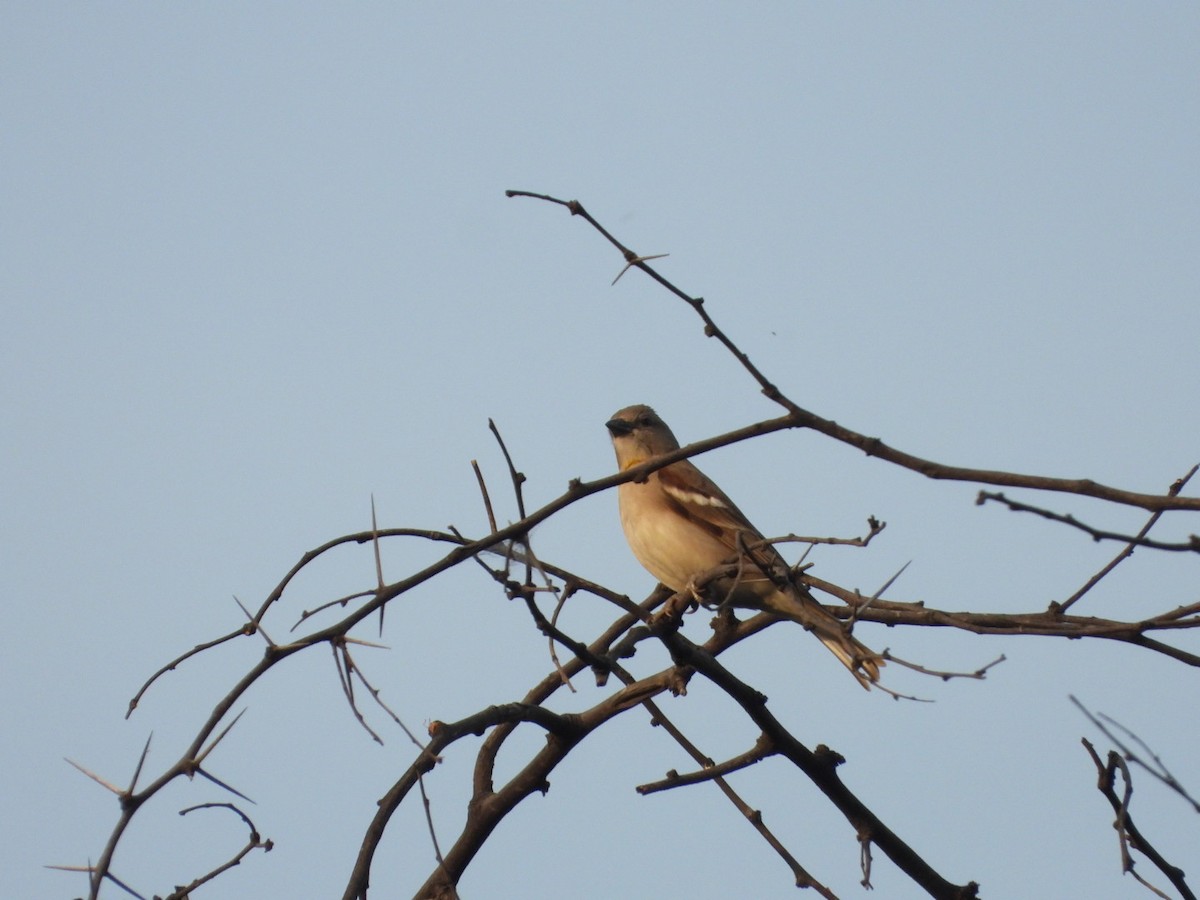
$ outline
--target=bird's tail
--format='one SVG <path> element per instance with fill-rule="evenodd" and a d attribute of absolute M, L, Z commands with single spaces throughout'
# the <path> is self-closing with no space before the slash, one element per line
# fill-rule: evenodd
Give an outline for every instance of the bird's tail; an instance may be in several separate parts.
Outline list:
<path fill-rule="evenodd" d="M 802 593 L 794 596 L 782 591 L 774 591 L 762 604 L 771 611 L 797 622 L 815 634 L 821 641 L 849 670 L 864 688 L 869 690 L 872 684 L 880 679 L 880 669 L 885 663 L 884 659 L 846 631 L 841 622 L 814 599 Z"/>

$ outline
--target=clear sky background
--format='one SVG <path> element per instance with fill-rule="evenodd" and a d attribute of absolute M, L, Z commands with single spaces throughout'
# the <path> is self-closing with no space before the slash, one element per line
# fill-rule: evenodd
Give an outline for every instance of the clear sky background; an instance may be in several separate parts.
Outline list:
<path fill-rule="evenodd" d="M 627 403 L 651 402 L 686 442 L 777 414 L 730 356 L 703 336 L 692 312 L 636 271 L 610 286 L 623 261 L 596 233 L 557 207 L 503 197 L 509 187 L 579 199 L 619 236 L 696 295 L 770 377 L 805 407 L 910 451 L 951 463 L 1093 479 L 1158 492 L 1200 460 L 1200 186 L 1200 8 L 1193 4 L 1029 4 L 4 4 L 0 9 L 0 414 L 3 601 L 0 884 L 5 897 L 78 897 L 85 879 L 41 868 L 95 859 L 117 817 L 116 799 L 63 762 L 65 756 L 123 784 L 151 732 L 150 776 L 173 763 L 214 704 L 262 651 L 258 637 L 199 657 L 158 683 L 128 722 L 126 702 L 158 665 L 241 621 L 233 596 L 255 607 L 306 549 L 367 526 L 372 493 L 384 526 L 487 528 L 469 461 L 479 459 L 500 501 L 507 479 L 486 419 L 501 427 L 537 505 L 614 467 L 603 421 Z M 972 669 L 1007 653 L 985 682 L 938 682 L 888 670 L 894 686 L 937 701 L 904 704 L 862 691 L 807 634 L 781 627 L 725 657 L 803 741 L 843 752 L 845 781 L 948 879 L 980 881 L 984 897 L 1148 897 L 1119 870 L 1116 839 L 1080 736 L 1103 740 L 1067 701 L 1071 693 L 1136 730 L 1196 793 L 1197 672 L 1127 646 L 860 627 L 861 639 L 937 668 Z M 767 533 L 858 535 L 872 513 L 889 527 L 867 550 L 820 549 L 816 574 L 871 593 L 909 559 L 913 563 L 889 595 L 956 610 L 1033 611 L 1068 596 L 1117 550 L 1059 526 L 974 503 L 975 486 L 927 481 L 814 435 L 790 432 L 715 452 L 699 461 Z M 464 897 L 797 897 L 786 868 L 710 785 L 641 799 L 633 787 L 692 764 L 637 712 L 585 744 L 501 827 L 461 884 Z M 375 802 L 413 755 L 403 736 L 372 712 L 388 743 L 380 749 L 352 720 L 325 651 L 291 659 L 245 697 L 248 712 L 209 764 L 256 802 L 250 814 L 276 851 L 252 856 L 205 895 L 227 898 L 339 896 Z M 411 728 L 519 698 L 551 665 L 529 618 L 472 566 L 389 606 L 385 651 L 358 650 L 357 658 Z M 178 808 L 228 796 L 201 781 L 175 785 L 134 821 L 113 870 L 148 896 L 205 871 L 244 842 L 239 823 L 217 811 L 179 819 Z M 800 775 L 776 760 L 733 779 L 797 858 L 842 897 L 860 896 L 855 835 Z M 540 556 L 640 598 L 653 586 L 624 546 L 611 493 L 578 504 L 534 534 Z M 1078 607 L 1079 613 L 1134 618 L 1197 600 L 1197 559 L 1139 552 Z M 433 866 L 422 811 L 414 802 L 396 819 L 373 872 L 373 896 L 408 896 Z M 747 750 L 756 734 L 739 712 L 699 683 L 666 709 L 716 759 Z M 1197 870 L 1200 822 L 1178 799 L 1141 776 L 1133 812 L 1169 859 Z M 370 553 L 346 550 L 305 576 L 272 621 L 279 641 L 300 610 L 373 583 Z M 474 745 L 464 741 L 428 782 L 440 838 L 458 833 Z M 1137 531 L 1145 516 L 1071 498 L 1025 497 L 1118 530 Z M 589 638 L 613 613 L 585 597 L 565 612 L 567 630 Z M 387 547 L 387 576 L 395 580 L 437 554 L 415 541 Z M 874 897 L 913 898 L 917 890 L 878 855 Z M 1200 530 L 1195 519 L 1168 516 L 1157 534 L 1171 540 Z M 567 710 L 599 699 L 585 678 Z"/>

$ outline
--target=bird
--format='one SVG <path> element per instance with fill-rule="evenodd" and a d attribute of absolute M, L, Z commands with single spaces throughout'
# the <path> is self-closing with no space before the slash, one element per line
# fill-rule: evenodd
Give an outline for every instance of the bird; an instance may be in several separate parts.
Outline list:
<path fill-rule="evenodd" d="M 741 512 L 730 498 L 689 460 L 679 460 L 653 472 L 644 479 L 625 482 L 618 486 L 619 517 L 632 554 L 651 575 L 675 592 L 696 591 L 695 579 L 723 564 L 739 563 L 737 574 L 712 582 L 713 595 L 736 606 L 764 610 L 796 622 L 814 633 L 867 690 L 878 678 L 883 659 L 847 632 L 842 623 L 791 577 L 786 561 Z M 619 410 L 605 423 L 613 444 L 619 469 L 623 471 L 681 447 L 670 429 L 649 405 L 634 405 Z"/>

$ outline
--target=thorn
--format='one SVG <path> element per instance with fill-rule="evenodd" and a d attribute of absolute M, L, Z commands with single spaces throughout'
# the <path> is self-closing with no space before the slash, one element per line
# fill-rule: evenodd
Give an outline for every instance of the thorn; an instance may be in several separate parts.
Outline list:
<path fill-rule="evenodd" d="M 124 792 L 113 785 L 69 758 L 64 758 L 68 763 L 87 776 L 102 786 L 108 789 L 120 797 Z"/>
<path fill-rule="evenodd" d="M 615 284 L 625 273 L 630 268 L 635 265 L 639 265 L 647 261 L 666 257 L 671 254 L 668 253 L 654 255 L 642 256 L 631 255 L 628 259 L 627 263 L 612 282 L 610 286 Z"/>

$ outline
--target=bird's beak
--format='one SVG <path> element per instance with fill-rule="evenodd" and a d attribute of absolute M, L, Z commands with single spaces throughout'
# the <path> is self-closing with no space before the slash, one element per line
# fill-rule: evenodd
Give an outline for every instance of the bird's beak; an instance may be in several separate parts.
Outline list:
<path fill-rule="evenodd" d="M 634 429 L 633 423 L 624 420 L 616 418 L 606 421 L 606 427 L 614 438 L 630 434 Z"/>

